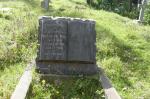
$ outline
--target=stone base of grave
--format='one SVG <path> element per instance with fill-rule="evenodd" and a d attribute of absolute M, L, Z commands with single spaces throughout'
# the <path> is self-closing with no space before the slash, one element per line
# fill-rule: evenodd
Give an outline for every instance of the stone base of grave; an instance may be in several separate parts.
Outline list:
<path fill-rule="evenodd" d="M 83 63 L 85 64 L 81 63 L 83 64 L 79 63 L 57 63 L 41 62 L 36 62 L 36 71 L 41 73 L 42 74 L 49 74 L 64 75 L 88 75 L 86 76 L 91 75 L 99 74 L 98 73 L 98 69 L 96 65 L 97 64 L 91 64 L 85 63 L 87 64 Z"/>
<path fill-rule="evenodd" d="M 49 74 L 40 74 L 40 79 L 43 80 L 43 79 L 49 82 L 55 82 L 57 85 L 57 81 L 59 84 L 59 82 L 66 81 L 72 81 L 82 78 L 92 79 L 96 79 L 99 80 L 99 76 L 100 78 L 99 74 L 90 75 L 86 76 L 88 75 L 84 76 L 86 75 L 82 76 L 84 75 L 63 75 Z"/>

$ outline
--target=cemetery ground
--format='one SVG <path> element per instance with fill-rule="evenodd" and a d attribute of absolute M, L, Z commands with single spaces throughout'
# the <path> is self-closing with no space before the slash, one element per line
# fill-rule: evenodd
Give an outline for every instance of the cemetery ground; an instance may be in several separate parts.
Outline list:
<path fill-rule="evenodd" d="M 86 99 L 95 99 L 93 98 L 100 99 L 105 99 L 104 92 L 101 85 L 98 80 L 97 80 L 94 78 L 87 78 L 83 77 L 79 78 L 65 78 L 61 79 L 62 83 L 57 82 L 59 84 L 56 84 L 56 82 L 52 82 L 48 79 L 44 80 L 46 79 L 41 80 L 39 75 L 36 73 L 35 72 L 33 79 L 33 80 L 31 84 L 30 90 L 28 92 L 27 99 L 40 99 L 52 97 L 50 98 L 55 99 L 69 99 L 73 98 Z M 51 83 L 47 83 L 48 82 L 49 82 Z M 54 76 L 53 78 L 55 78 Z"/>
<path fill-rule="evenodd" d="M 88 6 L 84 0 L 53 0 L 48 11 L 41 9 L 40 4 L 40 0 L 0 0 L 0 62 L 0 99 L 10 98 L 10 97 L 22 74 L 25 68 L 26 64 L 36 57 L 37 44 L 38 24 L 38 17 L 43 15 L 56 16 L 61 16 L 76 17 L 96 20 L 97 44 L 97 64 L 105 70 L 106 74 L 110 79 L 112 83 L 117 90 L 121 97 L 127 99 L 136 99 L 141 98 L 148 99 L 150 96 L 150 34 L 150 26 L 141 25 L 135 23 L 130 19 L 111 12 L 107 12 L 102 10 L 96 10 Z M 33 83 L 32 81 L 33 90 L 36 94 L 35 98 L 38 98 L 38 96 L 49 95 L 54 94 L 60 96 L 58 87 L 58 91 L 50 85 L 46 85 L 53 90 L 45 90 L 49 93 L 42 93 L 45 91 L 42 84 L 46 84 L 44 80 L 37 84 L 35 81 L 39 81 L 37 76 L 33 76 Z M 94 87 L 96 82 L 91 82 L 91 86 Z M 81 80 L 75 83 L 87 83 Z M 75 93 L 76 88 L 73 89 Z M 103 92 L 100 90 L 100 94 Z M 8 9 L 1 9 L 6 8 Z M 35 73 L 32 74 L 36 75 Z"/>

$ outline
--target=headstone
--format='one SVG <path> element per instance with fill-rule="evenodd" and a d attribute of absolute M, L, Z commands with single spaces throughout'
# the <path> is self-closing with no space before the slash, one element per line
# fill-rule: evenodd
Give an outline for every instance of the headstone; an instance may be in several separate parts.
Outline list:
<path fill-rule="evenodd" d="M 143 22 L 144 16 L 144 12 L 146 4 L 147 4 L 147 0 L 143 0 L 141 5 L 139 17 L 139 22 Z"/>
<path fill-rule="evenodd" d="M 96 61 L 95 56 L 96 58 L 96 44 L 95 46 L 96 41 L 95 22 L 96 21 L 90 20 L 77 19 L 58 17 L 55 18 L 51 17 L 41 17 L 39 20 L 39 50 L 37 54 L 37 58 L 36 60 L 37 66 L 37 70 L 42 73 L 47 74 L 66 75 L 90 75 L 97 74 L 98 70 L 97 71 Z"/>
<path fill-rule="evenodd" d="M 41 7 L 47 10 L 49 9 L 49 4 L 50 0 L 44 0 L 42 1 L 41 2 Z"/>

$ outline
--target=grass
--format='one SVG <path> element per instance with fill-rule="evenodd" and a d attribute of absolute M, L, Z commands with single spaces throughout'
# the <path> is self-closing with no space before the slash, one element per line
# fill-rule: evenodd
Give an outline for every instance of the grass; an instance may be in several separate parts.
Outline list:
<path fill-rule="evenodd" d="M 14 90 L 14 89 L 16 86 L 16 85 L 18 82 L 21 76 L 21 75 L 23 72 L 25 68 L 25 63 L 21 62 L 23 63 L 10 64 L 12 65 L 8 64 L 2 65 L 7 67 L 2 71 L 1 69 L 0 74 L 0 99 L 9 99 L 11 95 Z"/>
<path fill-rule="evenodd" d="M 17 63 L 23 61 L 27 62 L 33 57 L 35 57 L 36 53 L 37 36 L 38 16 L 44 15 L 57 16 L 78 17 L 83 18 L 92 19 L 96 20 L 97 42 L 97 64 L 103 68 L 122 98 L 129 99 L 137 99 L 141 98 L 148 99 L 150 96 L 150 77 L 150 33 L 150 26 L 147 26 L 136 24 L 132 20 L 114 13 L 101 10 L 96 10 L 88 6 L 85 1 L 81 0 L 53 0 L 48 11 L 40 8 L 40 0 L 32 0 L 6 1 L 2 0 L 4 1 L 0 1 L 0 8 L 13 8 L 12 14 L 0 12 L 0 23 L 2 23 L 0 26 L 0 63 L 2 64 L 6 63 L 10 65 L 4 67 L 1 64 L 0 67 L 2 72 L 7 68 L 12 67 L 10 64 L 14 64 L 13 66 L 17 66 Z M 1 73 L 5 75 L 9 74 L 8 78 L 11 77 L 11 73 Z M 5 89 L 8 90 L 7 87 L 0 87 Z M 35 93 L 40 95 L 41 91 Z M 9 85 L 13 87 L 13 84 Z M 3 98 L 1 94 L 0 95 Z"/>
<path fill-rule="evenodd" d="M 30 90 L 28 93 L 27 99 L 42 99 L 46 98 L 51 99 L 104 99 L 104 92 L 101 85 L 98 80 L 97 80 L 94 78 L 85 77 L 79 78 L 60 78 L 58 79 L 54 77 L 52 78 L 46 78 L 46 79 L 41 77 L 41 76 L 36 73 L 34 73 L 34 75 Z"/>
<path fill-rule="evenodd" d="M 20 78 L 25 68 L 27 62 L 28 62 L 35 56 L 36 50 L 36 44 L 37 26 L 36 28 L 37 20 L 34 18 L 37 18 L 36 14 L 30 11 L 32 7 L 28 6 L 25 2 L 21 1 L 7 1 L 3 0 L 5 1 L 0 1 L 0 99 L 9 99 Z"/>

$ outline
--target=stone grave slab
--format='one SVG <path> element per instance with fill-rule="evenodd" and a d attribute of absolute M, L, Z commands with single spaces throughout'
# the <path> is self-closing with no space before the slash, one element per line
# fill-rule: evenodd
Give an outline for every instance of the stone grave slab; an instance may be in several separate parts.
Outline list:
<path fill-rule="evenodd" d="M 38 37 L 39 49 L 37 55 L 36 64 L 37 62 L 37 70 L 42 73 L 44 74 L 48 74 L 69 75 L 92 75 L 97 73 L 98 71 L 96 64 L 96 44 L 95 46 L 96 41 L 95 22 L 96 21 L 90 20 L 86 20 L 74 18 L 54 17 L 56 18 L 44 16 L 39 19 L 39 39 Z"/>

